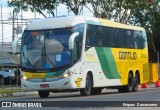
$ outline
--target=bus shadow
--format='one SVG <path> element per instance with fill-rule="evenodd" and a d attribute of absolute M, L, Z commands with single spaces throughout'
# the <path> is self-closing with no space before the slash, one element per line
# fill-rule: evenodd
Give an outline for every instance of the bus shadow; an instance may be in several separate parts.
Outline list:
<path fill-rule="evenodd" d="M 53 95 L 56 93 L 51 93 L 50 97 L 47 98 L 61 98 L 65 99 L 70 98 L 85 98 L 86 97 L 86 98 L 94 96 L 101 96 L 105 95 L 109 95 L 113 94 L 111 95 L 115 94 L 119 94 L 119 92 L 118 91 L 108 92 L 110 91 L 105 91 L 100 94 L 97 94 L 88 96 L 81 96 L 80 92 L 76 92 L 66 93 L 63 94 L 62 92 L 62 95 L 56 96 Z"/>
<path fill-rule="evenodd" d="M 88 96 L 82 96 L 81 97 L 80 92 L 71 92 L 67 93 L 69 92 L 65 93 L 66 92 L 62 93 L 50 93 L 50 96 L 47 98 L 43 98 L 45 102 L 46 99 L 46 101 L 48 100 L 55 99 L 52 101 L 66 101 L 67 99 L 67 101 L 71 100 L 75 100 L 76 97 L 76 99 L 79 98 L 87 98 L 99 96 L 104 96 L 117 95 L 117 94 L 121 95 L 124 94 L 122 95 L 126 94 L 135 93 L 137 92 L 123 93 L 119 93 L 119 92 L 115 90 L 116 91 L 105 90 L 104 92 L 103 90 L 101 94 L 92 95 Z M 28 97 L 27 100 L 31 100 L 42 99 L 38 96 L 34 96 L 36 97 Z M 138 92 L 142 92 L 140 89 Z"/>

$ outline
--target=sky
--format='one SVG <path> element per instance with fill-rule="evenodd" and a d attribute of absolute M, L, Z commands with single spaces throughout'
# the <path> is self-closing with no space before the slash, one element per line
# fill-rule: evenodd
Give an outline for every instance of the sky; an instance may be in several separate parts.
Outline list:
<path fill-rule="evenodd" d="M 12 25 L 4 24 L 2 26 L 2 23 L 0 23 L 0 41 L 1 43 L 3 38 L 3 42 L 12 42 Z M 11 18 L 12 18 L 13 8 L 7 7 L 7 1 L 9 0 L 0 0 L 0 6 L 2 6 L 2 19 L 0 16 L 0 20 L 9 20 L 10 17 Z M 44 18 L 43 16 L 37 13 L 36 14 L 31 12 L 30 11 L 26 12 L 23 11 L 21 14 L 21 11 L 18 15 L 18 16 L 20 20 L 22 15 L 23 15 L 23 19 L 26 19 L 35 18 L 35 14 L 36 16 L 36 18 Z M 57 12 L 57 16 L 68 15 L 68 11 L 66 6 L 62 4 L 59 7 L 58 5 Z M 83 11 L 83 16 L 93 16 L 92 12 L 91 12 L 86 8 L 84 8 Z M 70 16 L 74 16 L 73 12 L 70 12 L 69 14 Z M 22 34 L 18 34 L 17 36 L 16 34 L 16 37 L 20 37 L 21 35 Z M 46 17 L 52 17 L 48 14 L 47 14 L 48 16 Z M 11 20 L 10 23 L 12 23 L 12 19 L 10 19 Z M 23 26 L 23 30 L 25 27 L 26 26 Z M 89 5 L 88 3 L 89 7 L 91 7 L 90 5 Z M 93 10 L 91 8 L 89 9 Z M 1 10 L 0 13 L 1 15 Z M 3 30 L 2 28 L 3 26 Z M 16 23 L 16 20 L 15 21 Z M 16 28 L 16 25 L 15 26 Z"/>

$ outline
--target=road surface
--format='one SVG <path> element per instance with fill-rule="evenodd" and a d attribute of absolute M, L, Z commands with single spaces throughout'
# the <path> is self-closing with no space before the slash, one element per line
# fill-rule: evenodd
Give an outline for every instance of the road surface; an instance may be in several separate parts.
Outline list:
<path fill-rule="evenodd" d="M 57 102 L 61 104 L 59 105 L 65 105 L 65 103 L 70 105 L 80 103 L 84 103 L 86 104 L 90 102 L 94 104 L 95 106 L 101 103 L 101 102 L 104 103 L 111 104 L 111 106 L 116 106 L 110 108 L 110 104 L 108 108 L 107 107 L 101 107 L 97 106 L 95 109 L 101 110 L 109 109 L 109 108 L 112 109 L 125 110 L 129 108 L 130 108 L 130 110 L 134 109 L 136 110 L 139 108 L 141 110 L 144 108 L 149 110 L 152 108 L 154 108 L 151 110 L 158 110 L 160 109 L 160 88 L 151 87 L 146 89 L 141 89 L 137 92 L 127 93 L 118 93 L 118 90 L 114 89 L 104 89 L 100 95 L 86 96 L 81 96 L 79 92 L 74 92 L 68 93 L 70 92 L 64 93 L 51 93 L 49 97 L 49 98 L 40 99 L 38 95 L 21 97 L 16 97 L 0 98 L 0 101 L 6 101 L 4 102 L 14 101 L 23 102 L 28 101 L 26 102 L 32 101 L 30 102 L 34 101 L 36 102 L 43 101 L 50 104 L 50 106 L 55 106 L 55 105 Z M 143 107 L 145 106 L 139 107 L 133 105 L 139 103 L 140 100 L 140 104 L 145 102 L 148 101 L 150 101 L 146 103 L 153 104 L 157 104 L 158 107 L 154 106 L 154 107 Z M 95 108 L 85 108 L 87 107 L 81 108 L 67 107 L 63 107 L 59 106 L 61 107 L 55 108 L 57 110 L 61 109 L 62 110 L 67 110 L 71 109 L 75 110 L 76 109 L 81 110 L 85 109 L 84 110 L 88 109 L 95 110 L 93 109 Z M 47 109 L 41 108 L 37 110 L 45 110 Z M 121 103 L 119 104 L 117 106 L 117 103 Z M 77 103 L 72 103 L 72 102 L 76 102 Z M 14 110 L 18 110 L 17 108 Z M 26 108 L 22 109 L 25 110 L 25 109 Z M 114 101 L 116 102 L 111 102 Z M 7 109 L 6 107 L 5 109 Z M 53 108 L 52 110 L 54 110 Z M 47 101 L 49 102 L 46 102 Z M 128 104 L 130 105 L 127 105 Z M 128 107 L 129 106 L 131 107 Z"/>

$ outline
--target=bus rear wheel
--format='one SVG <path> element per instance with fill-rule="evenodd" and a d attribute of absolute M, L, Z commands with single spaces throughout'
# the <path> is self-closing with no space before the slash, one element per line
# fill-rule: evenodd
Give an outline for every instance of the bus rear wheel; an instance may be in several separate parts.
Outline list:
<path fill-rule="evenodd" d="M 86 84 L 85 88 L 81 89 L 80 90 L 81 95 L 83 96 L 87 96 L 91 95 L 92 86 L 92 82 L 91 78 L 89 74 L 87 74 L 86 80 Z"/>
<path fill-rule="evenodd" d="M 133 87 L 132 91 L 135 92 L 139 91 L 138 90 L 138 86 L 139 82 L 138 83 L 138 78 L 137 74 L 136 74 L 133 81 Z"/>
<path fill-rule="evenodd" d="M 50 93 L 49 91 L 38 91 L 38 93 L 41 99 L 42 98 L 48 98 Z"/>

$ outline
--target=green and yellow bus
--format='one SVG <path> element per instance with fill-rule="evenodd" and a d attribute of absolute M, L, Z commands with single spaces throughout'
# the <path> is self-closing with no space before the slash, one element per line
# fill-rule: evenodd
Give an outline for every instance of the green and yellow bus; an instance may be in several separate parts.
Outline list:
<path fill-rule="evenodd" d="M 74 16 L 70 17 L 59 17 L 51 18 L 39 19 L 27 25 L 25 29 L 22 37 L 21 52 L 21 76 L 22 88 L 29 91 L 34 90 L 38 91 L 40 98 L 47 98 L 51 92 L 80 91 L 81 95 L 86 96 L 94 94 L 100 94 L 103 88 L 116 88 L 120 92 L 136 92 L 138 88 L 138 84 L 144 83 L 148 81 L 149 72 L 148 67 L 148 49 L 147 44 L 146 33 L 144 29 L 140 27 L 130 26 L 123 24 L 114 22 L 104 19 L 88 17 L 80 16 Z"/>

